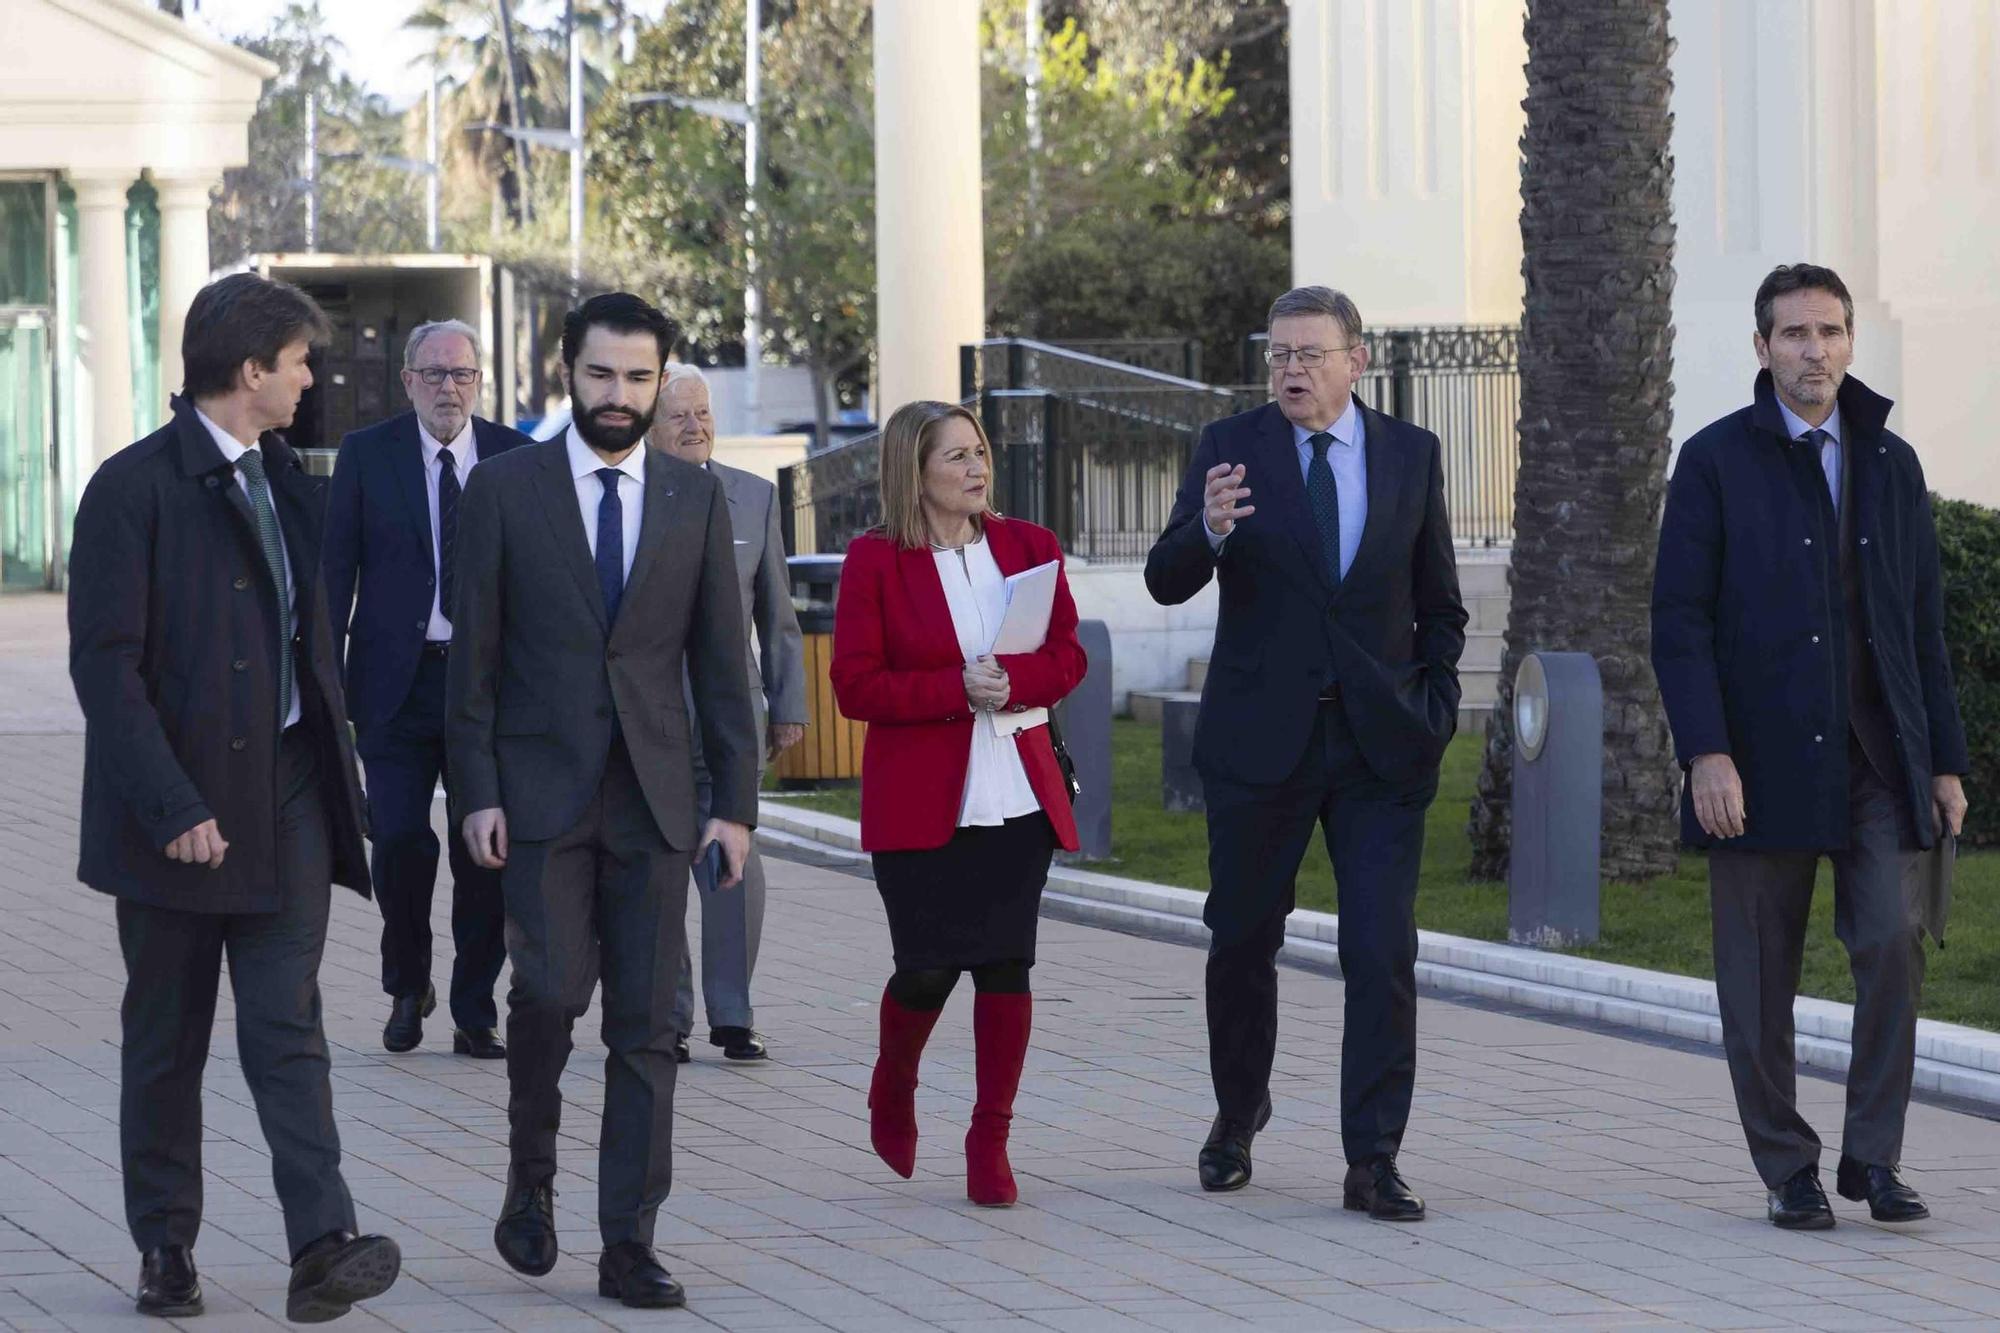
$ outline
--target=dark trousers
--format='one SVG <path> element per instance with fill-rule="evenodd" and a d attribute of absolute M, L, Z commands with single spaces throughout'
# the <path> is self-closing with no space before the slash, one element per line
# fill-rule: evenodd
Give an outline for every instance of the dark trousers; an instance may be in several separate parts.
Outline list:
<path fill-rule="evenodd" d="M 553 1177 L 562 1104 L 558 1083 L 573 1048 L 572 1030 L 602 975 L 602 1035 L 607 1048 L 598 1181 L 600 1229 L 606 1246 L 631 1239 L 651 1245 L 657 1211 L 670 1190 L 673 1099 L 676 1083 L 672 1010 L 683 942 L 690 858 L 666 844 L 648 808 L 623 739 L 615 739 L 598 792 L 572 827 L 551 841 L 513 843 L 502 877 L 512 973 L 507 1024 L 511 1160 L 515 1171 L 528 1180 Z"/>
<path fill-rule="evenodd" d="M 433 798 L 440 776 L 451 789 L 443 736 L 446 659 L 427 652 L 422 656 L 408 697 L 396 715 L 360 737 L 370 813 L 372 878 L 383 919 L 381 943 L 383 990 L 392 997 L 421 996 L 430 985 L 432 970 L 431 913 L 440 849 L 432 824 Z M 505 957 L 504 914 L 499 874 L 476 866 L 456 833 L 447 838 L 452 887 L 452 930 L 455 949 L 448 1005 L 455 1025 L 461 1029 L 497 1027 L 494 989 Z"/>
<path fill-rule="evenodd" d="M 1323 830 L 1336 881 L 1339 917 L 1338 950 L 1346 997 L 1341 1062 L 1342 1140 L 1348 1163 L 1398 1151 L 1412 1102 L 1416 1054 L 1414 909 L 1427 809 L 1436 793 L 1436 774 L 1406 784 L 1382 781 L 1366 764 L 1339 704 L 1323 704 L 1302 761 L 1290 778 L 1273 785 L 1241 784 L 1204 775 L 1210 845 L 1211 893 L 1205 915 L 1213 933 L 1205 978 L 1212 1072 L 1220 1114 L 1250 1126 L 1268 1091 L 1276 1045 L 1278 1008 L 1276 958 L 1294 900 L 1296 875 L 1316 824 Z"/>
<path fill-rule="evenodd" d="M 1900 1159 L 1914 1064 L 1916 1023 L 1925 963 L 1921 940 L 1919 856 L 1898 799 L 1857 745 L 1850 745 L 1849 847 L 1829 854 L 1834 871 L 1835 933 L 1847 950 L 1856 990 L 1842 1151 L 1866 1164 L 1895 1165 Z M 1819 1160 L 1821 1141 L 1797 1108 L 1793 1013 L 1819 854 L 1716 850 L 1709 857 L 1717 988 L 1726 1053 L 1741 1120 L 1754 1164 L 1769 1188 Z"/>
<path fill-rule="evenodd" d="M 282 907 L 271 913 L 209 915 L 119 901 L 115 912 L 129 979 L 122 1006 L 120 1137 L 126 1211 L 131 1235 L 142 1252 L 165 1244 L 194 1245 L 203 1213 L 201 1084 L 213 1026 L 222 960 L 226 954 L 236 1006 L 237 1043 L 241 1064 L 272 1159 L 272 1171 L 292 1254 L 332 1230 L 356 1228 L 354 1206 L 340 1173 L 340 1148 L 331 1104 L 330 1066 L 317 979 L 329 915 L 331 859 L 328 825 L 321 798 L 314 743 L 301 726 L 291 729 L 279 753 L 280 811 L 277 849 Z"/>

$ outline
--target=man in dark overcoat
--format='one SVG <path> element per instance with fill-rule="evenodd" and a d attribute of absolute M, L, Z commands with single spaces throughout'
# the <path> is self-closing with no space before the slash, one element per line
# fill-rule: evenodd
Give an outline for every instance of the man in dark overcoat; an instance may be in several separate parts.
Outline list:
<path fill-rule="evenodd" d="M 307 354 L 329 332 L 323 313 L 299 290 L 246 272 L 209 284 L 191 302 L 182 341 L 186 380 L 169 424 L 102 463 L 76 511 L 68 601 L 72 677 L 86 722 L 79 879 L 116 899 L 117 929 L 129 976 L 122 1009 L 120 1152 L 128 1225 L 143 1257 L 138 1309 L 163 1316 L 199 1313 L 202 1299 L 192 1255 L 202 1213 L 202 1085 L 224 956 L 231 972 L 240 1063 L 268 1143 L 293 1266 L 287 1317 L 304 1323 L 333 1319 L 394 1283 L 401 1255 L 387 1236 L 358 1236 L 354 1205 L 342 1177 L 318 981 L 334 882 L 369 893 L 361 799 L 320 572 L 322 488 L 273 430 L 289 425 L 311 377 Z"/>
<path fill-rule="evenodd" d="M 1849 952 L 1856 991 L 1838 1192 L 1890 1223 L 1927 1217 L 1926 1205 L 1899 1174 L 1924 962 L 1918 854 L 1959 829 L 1967 806 L 1960 779 L 1970 762 L 1946 653 L 1936 534 L 1922 471 L 1914 450 L 1885 426 L 1892 403 L 1846 373 L 1853 354 L 1853 300 L 1833 270 L 1802 263 L 1773 270 L 1755 296 L 1757 375 L 1753 403 L 1703 429 L 1680 450 L 1660 537 L 1652 613 L 1653 659 L 1686 780 L 1682 816 L 1686 840 L 1709 851 L 1716 975 L 1726 1053 L 1750 1153 L 1768 1191 L 1768 1218 L 1780 1228 L 1822 1229 L 1835 1221 L 1818 1175 L 1820 1140 L 1796 1107 L 1793 1011 L 1818 858 L 1828 856 L 1834 869 L 1836 932 Z"/>

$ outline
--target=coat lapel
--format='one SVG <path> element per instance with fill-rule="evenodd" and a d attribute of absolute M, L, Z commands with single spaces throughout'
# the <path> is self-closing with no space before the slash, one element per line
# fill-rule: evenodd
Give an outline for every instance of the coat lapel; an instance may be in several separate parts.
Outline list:
<path fill-rule="evenodd" d="M 1273 496 L 1278 522 L 1297 547 L 1301 563 L 1322 590 L 1332 591 L 1333 583 L 1326 566 L 1317 527 L 1312 518 L 1300 469 L 1292 424 L 1274 404 L 1270 406 L 1258 437 L 1259 467 L 1246 472 L 1246 481 L 1252 489 L 1251 504 L 1255 507 L 1264 496 Z"/>
<path fill-rule="evenodd" d="M 915 610 L 917 623 L 922 626 L 932 652 L 942 661 L 958 662 L 962 656 L 950 610 L 937 569 L 935 556 L 927 546 L 914 549 L 898 548 L 897 553 L 898 570 L 906 594 Z"/>
<path fill-rule="evenodd" d="M 1390 422 L 1380 412 L 1356 403 L 1364 434 L 1363 448 L 1366 468 L 1367 512 L 1360 541 L 1343 587 L 1376 558 L 1394 525 L 1395 509 L 1404 488 L 1400 472 L 1404 455 L 1390 443 Z"/>
<path fill-rule="evenodd" d="M 306 476 L 289 447 L 275 436 L 266 435 L 260 445 L 267 459 L 267 476 L 294 582 L 301 589 L 310 588 L 309 576 L 320 564 L 321 509 L 316 503 L 320 497 L 311 479 Z M 244 507 L 246 515 L 250 513 L 247 501 Z M 240 494 L 241 488 L 232 486 L 232 490 Z"/>
<path fill-rule="evenodd" d="M 537 488 L 554 540 L 601 629 L 607 627 L 606 615 L 587 536 L 584 529 L 574 479 L 570 471 L 565 436 L 559 436 L 541 445 L 541 483 Z"/>
<path fill-rule="evenodd" d="M 660 560 L 659 550 L 666 540 L 681 501 L 675 484 L 669 476 L 666 460 L 659 454 L 642 444 L 645 451 L 645 481 L 640 533 L 632 567 L 627 578 L 624 597 L 629 600 L 641 587 Z"/>
<path fill-rule="evenodd" d="M 420 535 L 423 548 L 429 551 L 432 541 L 423 446 L 416 417 L 413 411 L 399 419 L 391 453 L 391 467 L 415 528 Z"/>

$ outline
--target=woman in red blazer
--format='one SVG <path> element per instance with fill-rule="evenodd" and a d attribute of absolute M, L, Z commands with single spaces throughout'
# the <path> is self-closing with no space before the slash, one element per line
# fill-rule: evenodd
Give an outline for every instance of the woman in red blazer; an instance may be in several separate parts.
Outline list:
<path fill-rule="evenodd" d="M 896 966 L 881 1000 L 880 1046 L 869 1095 L 872 1146 L 904 1178 L 913 1172 L 917 1135 L 914 1100 L 921 1051 L 962 970 L 973 973 L 977 1100 L 965 1143 L 968 1196 L 981 1205 L 1008 1205 L 1018 1197 L 1005 1147 L 1031 1027 L 1030 984 L 1040 899 L 1054 847 L 1078 847 L 1069 794 L 1052 747 L 1046 712 L 1077 686 L 1087 667 L 1056 537 L 1042 526 L 1003 518 L 990 509 L 991 449 L 976 416 L 958 405 L 919 401 L 898 409 L 884 429 L 879 459 L 884 525 L 857 538 L 848 549 L 838 596 L 831 678 L 842 715 L 868 723 L 863 760 L 861 833 L 886 910 Z M 988 653 L 1005 607 L 1005 578 L 1050 562 L 1058 563 L 1056 593 L 1044 644 L 1033 652 L 995 657 Z"/>

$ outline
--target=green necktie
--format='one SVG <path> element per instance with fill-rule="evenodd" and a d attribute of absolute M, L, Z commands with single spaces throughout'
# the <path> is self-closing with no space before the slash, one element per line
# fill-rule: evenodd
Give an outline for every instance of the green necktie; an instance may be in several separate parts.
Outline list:
<path fill-rule="evenodd" d="M 293 632 L 292 600 L 286 577 L 282 540 L 271 499 L 261 450 L 252 448 L 241 454 L 236 463 L 245 478 L 265 560 L 277 598 L 280 620 L 279 659 L 279 722 L 281 730 L 291 708 L 293 685 L 293 661 L 290 649 Z"/>

